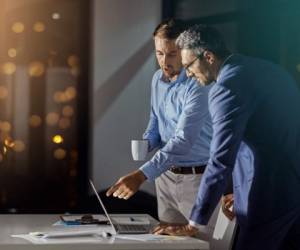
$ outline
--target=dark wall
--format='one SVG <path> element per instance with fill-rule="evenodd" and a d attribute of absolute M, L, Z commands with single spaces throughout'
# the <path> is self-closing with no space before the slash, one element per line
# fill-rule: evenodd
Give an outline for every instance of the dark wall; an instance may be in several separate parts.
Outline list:
<path fill-rule="evenodd" d="M 281 65 L 291 73 L 300 86 L 300 31 L 299 27 L 300 21 L 300 1 L 294 0 L 230 0 L 226 1 L 218 0 L 213 1 L 201 0 L 174 0 L 172 5 L 169 3 L 165 5 L 173 10 L 164 11 L 168 16 L 183 19 L 191 23 L 204 23 L 216 26 L 223 35 L 229 47 L 232 51 L 269 60 Z"/>

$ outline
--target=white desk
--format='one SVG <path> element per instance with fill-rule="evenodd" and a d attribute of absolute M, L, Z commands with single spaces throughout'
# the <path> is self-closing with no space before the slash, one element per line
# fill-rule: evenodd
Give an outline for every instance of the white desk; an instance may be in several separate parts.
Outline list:
<path fill-rule="evenodd" d="M 25 240 L 17 238 L 12 238 L 11 235 L 16 234 L 24 234 L 35 231 L 53 231 L 55 227 L 59 231 L 59 227 L 50 226 L 59 219 L 58 215 L 0 215 L 0 249 L 3 250 L 77 250 L 98 250 L 102 249 L 109 250 L 115 249 L 130 250 L 137 250 L 178 249 L 200 249 L 198 250 L 209 249 L 209 243 L 193 238 L 188 238 L 181 240 L 171 240 L 160 242 L 145 242 L 113 238 L 100 240 L 102 241 L 98 243 L 90 243 L 46 244 L 33 244 Z M 151 223 L 155 223 L 155 220 L 149 216 Z"/>

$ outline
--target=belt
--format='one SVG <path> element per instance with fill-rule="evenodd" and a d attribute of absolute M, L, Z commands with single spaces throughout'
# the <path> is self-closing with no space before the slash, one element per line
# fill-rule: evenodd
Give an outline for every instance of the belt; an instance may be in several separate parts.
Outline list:
<path fill-rule="evenodd" d="M 204 166 L 190 166 L 186 167 L 172 166 L 169 170 L 174 173 L 177 174 L 203 174 L 205 170 L 206 166 L 207 165 L 202 165 Z"/>

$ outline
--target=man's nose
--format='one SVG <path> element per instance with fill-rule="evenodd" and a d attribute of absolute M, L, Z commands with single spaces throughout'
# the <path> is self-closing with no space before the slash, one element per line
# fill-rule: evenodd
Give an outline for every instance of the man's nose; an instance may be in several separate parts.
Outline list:
<path fill-rule="evenodd" d="M 169 63 L 169 57 L 168 56 L 164 56 L 163 59 L 163 63 L 164 65 L 168 65 Z"/>

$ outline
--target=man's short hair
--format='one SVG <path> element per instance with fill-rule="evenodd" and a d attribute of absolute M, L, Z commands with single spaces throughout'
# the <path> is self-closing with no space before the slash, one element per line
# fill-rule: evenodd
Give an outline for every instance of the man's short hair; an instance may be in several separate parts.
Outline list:
<path fill-rule="evenodd" d="M 183 21 L 175 19 L 167 19 L 160 23 L 155 29 L 153 33 L 153 38 L 157 37 L 168 40 L 172 40 L 177 39 L 178 36 L 185 30 L 186 26 L 186 25 Z"/>
<path fill-rule="evenodd" d="M 197 24 L 192 26 L 179 35 L 176 41 L 176 45 L 181 49 L 189 49 L 193 51 L 197 55 L 202 54 L 203 50 L 208 50 L 215 54 L 217 57 L 222 58 L 228 54 L 229 52 L 221 35 L 218 30 L 213 27 L 205 25 Z"/>

